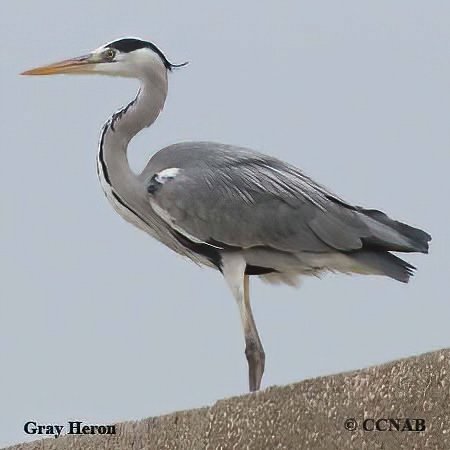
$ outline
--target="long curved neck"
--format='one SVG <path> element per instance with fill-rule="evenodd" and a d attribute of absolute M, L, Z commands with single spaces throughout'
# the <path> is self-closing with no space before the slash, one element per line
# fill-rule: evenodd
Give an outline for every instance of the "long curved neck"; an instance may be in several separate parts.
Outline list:
<path fill-rule="evenodd" d="M 113 132 L 113 137 L 108 144 L 117 144 L 128 145 L 129 141 L 140 131 L 145 127 L 152 125 L 160 113 L 164 105 L 167 94 L 167 76 L 165 72 L 160 77 L 150 76 L 142 81 L 141 87 L 135 99 L 130 102 L 127 106 L 114 113 L 110 120 L 110 127 Z"/>
<path fill-rule="evenodd" d="M 106 196 L 116 211 L 126 220 L 152 235 L 179 253 L 186 254 L 186 250 L 167 229 L 167 224 L 153 212 L 148 201 L 148 195 L 145 183 L 131 171 L 127 157 L 127 150 L 130 140 L 142 129 L 149 126 L 156 120 L 164 105 L 167 94 L 167 70 L 157 70 L 142 79 L 141 87 L 135 99 L 125 107 L 118 111 L 107 121 L 102 129 L 97 160 L 97 170 L 101 184 Z"/>
<path fill-rule="evenodd" d="M 105 124 L 101 133 L 98 155 L 98 174 L 102 185 L 107 195 L 109 190 L 122 197 L 128 197 L 127 193 L 138 188 L 138 181 L 136 176 L 132 171 L 128 163 L 127 150 L 130 140 L 142 129 L 149 126 L 156 120 L 164 105 L 167 94 L 167 73 L 165 69 L 149 72 L 142 80 L 141 87 L 135 99 L 126 106 L 115 113 Z"/>

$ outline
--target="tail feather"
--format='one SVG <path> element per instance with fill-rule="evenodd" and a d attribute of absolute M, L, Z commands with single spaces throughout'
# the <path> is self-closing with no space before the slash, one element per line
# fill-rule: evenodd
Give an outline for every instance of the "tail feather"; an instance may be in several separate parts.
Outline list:
<path fill-rule="evenodd" d="M 410 248 L 404 248 L 400 249 L 395 247 L 391 248 L 384 246 L 384 250 L 391 250 L 411 252 L 415 252 L 428 253 L 429 249 L 429 242 L 432 240 L 431 235 L 422 230 L 392 219 L 382 212 L 378 210 L 371 210 L 360 208 L 359 210 L 368 217 L 393 229 L 403 237 L 407 239 L 410 244 Z M 368 241 L 370 244 L 370 239 Z"/>
<path fill-rule="evenodd" d="M 374 273 L 387 276 L 401 282 L 407 283 L 412 275 L 414 275 L 415 267 L 402 259 L 386 251 L 380 251 L 360 250 L 362 251 L 357 251 L 351 254 L 351 257 L 359 264 L 369 269 Z"/>

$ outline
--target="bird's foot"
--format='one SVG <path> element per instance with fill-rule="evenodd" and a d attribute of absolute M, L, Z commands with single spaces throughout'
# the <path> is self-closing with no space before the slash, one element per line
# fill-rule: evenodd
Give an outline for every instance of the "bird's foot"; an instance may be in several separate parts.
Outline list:
<path fill-rule="evenodd" d="M 249 389 L 251 393 L 260 389 L 261 382 L 264 371 L 265 363 L 265 354 L 261 344 L 258 343 L 253 340 L 247 340 L 246 345 L 245 354 L 248 362 L 249 372 Z"/>

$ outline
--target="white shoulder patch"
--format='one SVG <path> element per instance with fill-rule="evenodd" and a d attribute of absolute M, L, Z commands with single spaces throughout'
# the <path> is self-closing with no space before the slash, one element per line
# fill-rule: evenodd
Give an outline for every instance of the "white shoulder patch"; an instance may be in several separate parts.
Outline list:
<path fill-rule="evenodd" d="M 182 170 L 179 168 L 168 168 L 159 172 L 155 175 L 155 179 L 158 183 L 163 184 L 169 180 L 170 180 L 176 177 L 176 175 Z"/>

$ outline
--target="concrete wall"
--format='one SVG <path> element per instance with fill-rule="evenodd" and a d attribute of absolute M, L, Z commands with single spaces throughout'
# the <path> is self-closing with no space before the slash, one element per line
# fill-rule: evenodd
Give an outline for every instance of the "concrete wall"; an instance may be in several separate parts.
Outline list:
<path fill-rule="evenodd" d="M 178 412 L 165 416 L 118 424 L 116 436 L 63 437 L 42 440 L 9 448 L 9 450 L 84 450 L 115 449 L 119 450 L 164 449 L 196 450 L 209 449 L 323 449 L 382 449 L 386 450 L 417 449 L 450 450 L 450 348 L 358 371 L 314 379 L 282 387 L 273 387 L 255 394 L 221 400 L 212 406 L 195 410 Z M 375 425 L 370 419 L 399 418 L 424 419 L 426 431 L 365 431 L 361 429 L 363 420 L 367 418 L 366 427 L 370 429 Z M 400 427 L 423 428 L 422 422 L 413 421 L 409 424 L 402 420 Z M 356 418 L 356 431 L 346 430 L 346 419 Z M 379 422 L 380 428 L 386 428 L 386 422 Z M 348 428 L 355 423 L 347 422 Z"/>

